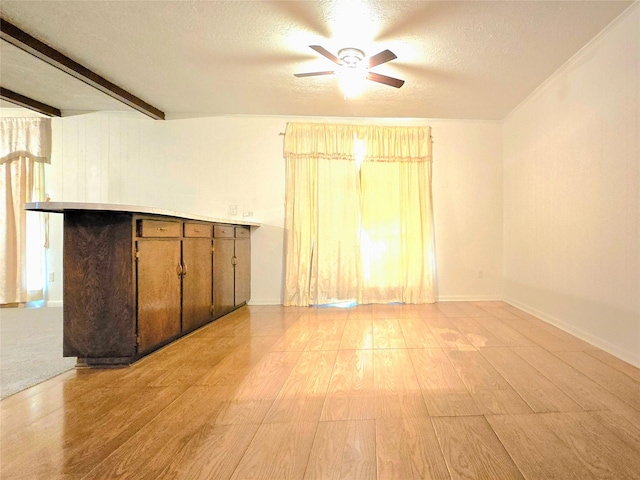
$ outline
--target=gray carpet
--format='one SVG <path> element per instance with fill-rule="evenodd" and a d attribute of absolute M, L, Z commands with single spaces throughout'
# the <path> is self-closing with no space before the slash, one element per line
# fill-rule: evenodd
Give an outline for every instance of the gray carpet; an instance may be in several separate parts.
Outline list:
<path fill-rule="evenodd" d="M 0 308 L 0 397 L 1 399 L 53 377 L 74 367 L 77 358 L 63 358 L 62 353 L 62 307 L 50 308 Z"/>

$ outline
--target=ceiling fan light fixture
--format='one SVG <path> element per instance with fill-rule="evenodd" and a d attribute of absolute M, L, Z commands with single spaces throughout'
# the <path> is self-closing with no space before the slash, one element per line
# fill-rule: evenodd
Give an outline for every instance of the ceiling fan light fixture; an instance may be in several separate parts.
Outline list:
<path fill-rule="evenodd" d="M 358 96 L 363 92 L 367 73 L 366 69 L 355 66 L 343 66 L 335 71 L 342 91 L 345 99 L 350 98 L 354 98 Z"/>
<path fill-rule="evenodd" d="M 336 75 L 338 76 L 339 84 L 345 99 L 350 98 L 354 98 L 360 95 L 363 91 L 366 78 L 366 67 L 363 61 L 365 57 L 364 52 L 360 49 L 348 47 L 350 48 L 344 48 L 338 51 L 339 67 L 336 71 Z"/>

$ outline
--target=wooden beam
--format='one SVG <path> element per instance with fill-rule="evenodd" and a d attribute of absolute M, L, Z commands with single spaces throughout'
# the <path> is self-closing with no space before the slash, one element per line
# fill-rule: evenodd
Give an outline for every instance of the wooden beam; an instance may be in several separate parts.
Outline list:
<path fill-rule="evenodd" d="M 3 19 L 0 18 L 0 38 L 31 54 L 40 59 L 125 104 L 155 119 L 165 119 L 165 113 L 156 108 L 92 71 Z"/>
<path fill-rule="evenodd" d="M 40 113 L 49 116 L 54 116 L 61 117 L 61 110 L 33 99 L 4 88 L 0 86 L 0 98 L 7 101 L 20 106 Z"/>

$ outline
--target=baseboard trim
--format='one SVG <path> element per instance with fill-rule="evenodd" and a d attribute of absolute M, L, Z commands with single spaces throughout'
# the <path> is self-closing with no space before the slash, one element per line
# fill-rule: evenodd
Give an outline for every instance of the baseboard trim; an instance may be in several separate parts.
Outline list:
<path fill-rule="evenodd" d="M 264 305 L 267 306 L 278 305 L 282 305 L 282 301 L 279 299 L 251 299 L 247 304 L 247 305 L 252 306 L 260 306 Z"/>
<path fill-rule="evenodd" d="M 437 297 L 436 302 L 465 301 L 503 301 L 502 296 L 488 295 L 450 295 L 446 296 L 441 296 Z M 282 305 L 282 301 L 279 299 L 252 299 L 246 304 L 250 306 L 269 305 Z"/>
<path fill-rule="evenodd" d="M 500 296 L 490 295 L 444 295 L 437 297 L 436 302 L 464 301 L 501 301 L 504 299 Z"/>
<path fill-rule="evenodd" d="M 62 307 L 63 305 L 63 301 L 59 300 L 60 301 L 47 301 L 46 303 L 46 307 Z"/>
<path fill-rule="evenodd" d="M 632 352 L 622 348 L 577 327 L 562 320 L 539 310 L 510 297 L 505 297 L 503 301 L 515 307 L 565 331 L 593 345 L 630 364 L 640 368 L 640 353 L 636 352 Z"/>
<path fill-rule="evenodd" d="M 501 301 L 503 300 L 501 296 L 489 295 L 450 295 L 448 296 L 441 296 L 437 297 L 436 302 L 465 301 Z M 246 304 L 250 306 L 271 305 L 282 305 L 282 301 L 279 299 L 252 299 Z"/>

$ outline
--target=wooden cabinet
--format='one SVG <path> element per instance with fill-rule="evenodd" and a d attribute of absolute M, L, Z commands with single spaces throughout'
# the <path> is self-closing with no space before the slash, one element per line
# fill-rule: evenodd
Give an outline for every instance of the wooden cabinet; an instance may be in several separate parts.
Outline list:
<path fill-rule="evenodd" d="M 82 211 L 69 211 L 64 214 L 63 246 L 63 356 L 75 356 L 81 359 L 102 359 L 101 364 L 119 364 L 126 363 L 137 355 L 136 338 L 136 307 L 135 264 L 132 241 L 134 235 L 132 215 L 125 213 Z"/>
<path fill-rule="evenodd" d="M 182 242 L 182 266 L 183 270 L 182 283 L 182 331 L 190 331 L 207 323 L 213 319 L 213 269 L 212 226 L 204 224 L 184 223 L 184 238 Z"/>
<path fill-rule="evenodd" d="M 234 227 L 227 225 L 214 225 L 214 256 L 213 273 L 214 295 L 214 313 L 217 317 L 233 310 L 235 303 L 235 287 L 233 258 L 235 249 Z"/>
<path fill-rule="evenodd" d="M 137 229 L 138 237 L 145 238 L 151 237 L 152 238 L 177 238 L 181 237 L 181 222 L 175 221 L 140 219 L 137 222 Z"/>
<path fill-rule="evenodd" d="M 78 211 L 64 211 L 64 308 L 63 355 L 77 356 L 80 362 L 90 365 L 113 365 L 126 364 L 246 303 L 250 297 L 250 231 L 248 227 L 215 224 L 208 222 L 122 212 Z"/>
<path fill-rule="evenodd" d="M 234 281 L 235 285 L 235 305 L 238 306 L 246 303 L 250 300 L 251 294 L 251 252 L 250 229 L 246 227 L 235 227 L 235 240 L 234 244 L 235 250 L 235 277 Z"/>
<path fill-rule="evenodd" d="M 251 257 L 250 244 L 250 228 L 225 225 L 215 225 L 214 230 L 214 311 L 216 316 L 222 315 L 244 304 L 249 301 L 251 289 L 250 278 L 250 261 Z"/>
<path fill-rule="evenodd" d="M 137 309 L 137 330 L 138 352 L 143 353 L 168 340 L 179 335 L 181 331 L 181 242 L 179 238 L 162 240 L 157 239 L 138 241 L 136 252 L 137 265 L 136 274 Z"/>

